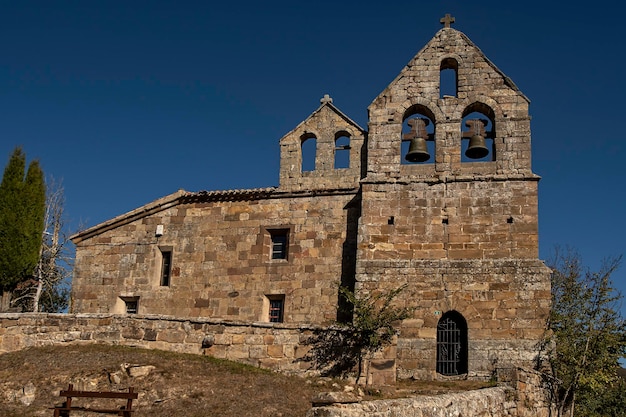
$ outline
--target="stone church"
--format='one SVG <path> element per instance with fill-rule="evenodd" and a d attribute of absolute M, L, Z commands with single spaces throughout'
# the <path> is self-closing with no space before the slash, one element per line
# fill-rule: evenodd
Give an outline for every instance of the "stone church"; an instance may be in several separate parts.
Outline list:
<path fill-rule="evenodd" d="M 412 317 L 401 322 L 394 353 L 399 377 L 431 378 L 437 375 L 487 375 L 500 365 L 531 365 L 550 309 L 550 271 L 538 258 L 538 176 L 532 173 L 529 100 L 464 34 L 451 27 L 453 20 L 448 14 L 440 22 L 444 25 L 368 107 L 368 128 L 360 127 L 325 96 L 316 110 L 280 140 L 280 178 L 279 187 L 193 192 L 179 191 L 74 235 L 76 257 L 72 293 L 72 312 L 209 317 L 240 322 L 267 322 L 269 326 L 327 325 L 342 319 L 338 286 L 344 285 L 360 294 L 391 290 L 407 285 L 395 302 L 412 309 Z"/>

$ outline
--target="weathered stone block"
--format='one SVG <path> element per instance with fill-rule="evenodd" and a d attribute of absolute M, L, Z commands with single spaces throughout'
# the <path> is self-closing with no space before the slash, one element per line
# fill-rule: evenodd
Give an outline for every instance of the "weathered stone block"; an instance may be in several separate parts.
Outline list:
<path fill-rule="evenodd" d="M 172 329 L 166 329 L 159 333 L 156 340 L 171 343 L 180 343 L 184 342 L 187 333 L 182 330 Z"/>
<path fill-rule="evenodd" d="M 282 345 L 270 345 L 268 346 L 267 347 L 267 355 L 274 358 L 281 358 L 285 356 L 284 351 L 284 349 Z"/>

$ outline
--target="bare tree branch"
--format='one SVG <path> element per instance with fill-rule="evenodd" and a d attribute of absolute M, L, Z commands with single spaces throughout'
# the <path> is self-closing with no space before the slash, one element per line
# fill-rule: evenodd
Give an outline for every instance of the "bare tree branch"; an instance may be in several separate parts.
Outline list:
<path fill-rule="evenodd" d="M 73 262 L 69 249 L 69 235 L 66 231 L 65 225 L 64 208 L 65 203 L 64 190 L 61 182 L 56 181 L 50 177 L 47 182 L 46 208 L 44 220 L 45 224 L 39 260 L 35 272 L 35 281 L 24 282 L 13 301 L 14 305 L 21 305 L 23 310 L 36 311 L 58 312 L 67 308 L 69 297 L 69 283 Z"/>

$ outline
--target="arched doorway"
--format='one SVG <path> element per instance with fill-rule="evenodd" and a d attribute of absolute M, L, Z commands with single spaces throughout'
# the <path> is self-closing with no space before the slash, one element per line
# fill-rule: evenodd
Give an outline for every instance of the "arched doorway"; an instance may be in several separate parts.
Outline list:
<path fill-rule="evenodd" d="M 438 374 L 449 376 L 465 374 L 468 370 L 467 362 L 468 342 L 466 321 L 461 314 L 455 311 L 449 311 L 442 316 L 437 325 L 437 360 L 436 369 Z"/>

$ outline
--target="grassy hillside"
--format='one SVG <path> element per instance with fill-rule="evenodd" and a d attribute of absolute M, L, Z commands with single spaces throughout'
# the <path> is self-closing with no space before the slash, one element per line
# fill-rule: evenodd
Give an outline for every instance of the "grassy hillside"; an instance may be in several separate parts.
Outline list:
<path fill-rule="evenodd" d="M 124 391 L 131 386 L 140 394 L 138 400 L 133 402 L 134 417 L 208 417 L 242 417 L 246 416 L 265 417 L 304 417 L 311 404 L 311 398 L 319 391 L 341 391 L 346 383 L 322 378 L 304 378 L 284 375 L 236 363 L 203 356 L 107 345 L 90 344 L 81 345 L 40 347 L 0 355 L 0 417 L 19 417 L 52 416 L 51 407 L 62 402 L 59 392 L 72 383 L 77 390 Z M 473 381 L 433 382 L 408 381 L 389 387 L 368 388 L 362 398 L 367 399 L 398 397 L 422 393 L 430 394 L 480 388 L 489 384 Z M 123 400 L 106 400 L 102 405 L 119 407 L 124 404 Z M 77 399 L 72 405 L 85 405 L 85 400 Z M 138 371 L 148 371 L 145 376 L 132 376 Z M 97 416 L 92 413 L 83 415 Z"/>
<path fill-rule="evenodd" d="M 73 383 L 75 389 L 117 391 L 133 386 L 139 394 L 134 415 L 138 417 L 195 416 L 304 416 L 314 393 L 328 389 L 315 382 L 297 377 L 290 377 L 248 366 L 197 355 L 189 355 L 116 346 L 94 345 L 50 347 L 37 348 L 0 355 L 0 416 L 5 417 L 51 416 L 53 412 L 48 408 L 62 402 L 58 394 L 61 389 L 67 389 L 68 383 Z M 146 376 L 130 377 L 129 372 L 133 365 L 154 366 Z M 107 404 L 123 405 L 124 401 L 107 399 Z"/>

